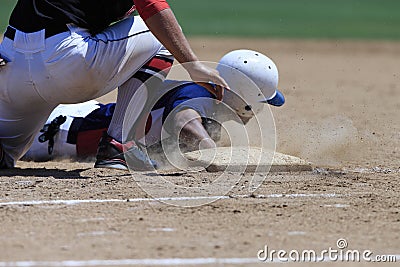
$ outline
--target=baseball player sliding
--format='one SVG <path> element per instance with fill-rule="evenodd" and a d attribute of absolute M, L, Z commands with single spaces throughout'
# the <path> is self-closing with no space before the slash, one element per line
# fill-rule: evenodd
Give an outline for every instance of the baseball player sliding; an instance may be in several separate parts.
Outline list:
<path fill-rule="evenodd" d="M 51 114 L 41 132 L 37 134 L 33 145 L 24 157 L 25 160 L 41 161 L 60 158 L 70 158 L 77 159 L 97 156 L 95 167 L 103 167 L 128 170 L 123 149 L 118 143 L 109 143 L 107 135 L 103 136 L 109 126 L 115 107 L 114 103 L 104 105 L 94 101 L 71 105 L 60 105 Z M 203 148 L 209 148 L 214 147 L 219 135 L 220 128 L 218 123 L 210 119 L 214 106 L 204 99 L 215 99 L 214 95 L 198 84 L 191 82 L 165 80 L 160 90 L 166 92 L 166 88 L 171 89 L 161 97 L 153 108 L 144 127 L 145 136 L 138 137 L 139 142 L 149 147 L 160 142 L 163 129 L 171 136 L 179 138 L 181 147 L 187 150 L 198 149 L 200 142 Z M 278 71 L 274 62 L 264 55 L 258 52 L 249 50 L 236 50 L 225 55 L 220 61 L 218 67 L 222 76 L 228 83 L 232 91 L 225 96 L 224 101 L 229 107 L 233 109 L 239 118 L 246 123 L 260 108 L 249 106 L 241 97 L 247 95 L 256 95 L 257 99 L 261 106 L 265 103 L 275 106 L 280 106 L 284 104 L 285 100 L 281 92 L 277 90 L 278 80 Z M 103 146 L 120 156 L 105 162 L 102 158 Z M 257 86 L 241 87 L 245 84 L 237 72 L 247 76 Z M 227 70 L 234 69 L 233 75 L 222 69 L 225 65 Z"/>
<path fill-rule="evenodd" d="M 152 163 L 131 140 L 122 140 L 122 124 L 126 109 L 135 91 L 147 80 L 154 76 L 159 78 L 159 84 L 153 83 L 154 88 L 148 89 L 156 90 L 163 81 L 174 58 L 181 63 L 186 63 L 186 69 L 194 81 L 214 82 L 217 86 L 209 89 L 217 98 L 222 99 L 224 88 L 228 86 L 215 69 L 208 67 L 201 63 L 193 52 L 166 0 L 18 0 L 13 10 L 0 47 L 0 56 L 3 60 L 0 64 L 0 168 L 12 168 L 17 160 L 24 155 L 32 143 L 36 134 L 42 127 L 53 110 L 60 104 L 70 104 L 84 102 L 99 97 L 118 87 L 118 96 L 114 112 L 107 131 L 108 137 L 103 140 L 99 155 L 99 165 L 105 166 L 119 158 L 119 154 L 113 154 L 112 146 L 130 143 L 131 156 L 144 168 L 152 168 Z M 135 8 L 140 16 L 129 15 Z"/>

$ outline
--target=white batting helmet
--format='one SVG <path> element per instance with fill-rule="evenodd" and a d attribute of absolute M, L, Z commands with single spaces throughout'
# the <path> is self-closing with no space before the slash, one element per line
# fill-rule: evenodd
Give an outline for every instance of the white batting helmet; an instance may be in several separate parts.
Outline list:
<path fill-rule="evenodd" d="M 232 91 L 227 91 L 224 97 L 224 102 L 237 112 L 237 114 L 243 117 L 251 117 L 256 113 L 260 112 L 263 108 L 263 104 L 268 103 L 277 106 L 281 106 L 285 102 L 283 95 L 277 89 L 279 76 L 277 67 L 271 59 L 259 52 L 250 50 L 235 50 L 222 57 L 218 64 L 217 69 L 222 77 L 225 79 Z"/>

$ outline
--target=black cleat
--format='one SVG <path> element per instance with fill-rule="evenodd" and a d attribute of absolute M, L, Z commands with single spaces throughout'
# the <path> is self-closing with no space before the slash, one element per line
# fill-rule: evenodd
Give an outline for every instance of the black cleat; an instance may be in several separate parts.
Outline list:
<path fill-rule="evenodd" d="M 95 168 L 106 168 L 122 170 L 129 170 L 130 166 L 132 170 L 139 171 L 147 171 L 156 169 L 157 164 L 150 159 L 134 142 L 130 142 L 126 144 L 123 144 L 117 141 L 105 133 L 100 141 L 98 150 L 96 158 Z M 128 168 L 127 160 L 128 160 L 129 166 Z"/>

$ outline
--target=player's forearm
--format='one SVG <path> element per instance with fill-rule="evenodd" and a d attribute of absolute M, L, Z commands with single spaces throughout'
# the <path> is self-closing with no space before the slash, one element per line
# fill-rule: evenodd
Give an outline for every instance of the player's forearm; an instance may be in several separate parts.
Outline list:
<path fill-rule="evenodd" d="M 229 87 L 225 80 L 219 75 L 218 71 L 200 62 L 192 50 L 177 21 L 171 9 L 165 8 L 144 20 L 151 31 L 158 39 L 169 51 L 179 63 L 186 63 L 190 62 L 190 64 L 184 64 L 183 66 L 188 72 L 193 81 L 211 83 L 217 85 L 210 90 L 210 92 L 217 96 L 217 100 L 221 101 L 223 97 L 225 88 Z M 145 12 L 141 11 L 142 15 Z M 163 6 L 159 7 L 163 8 Z"/>
<path fill-rule="evenodd" d="M 201 121 L 195 120 L 188 123 L 181 129 L 180 136 L 185 144 L 189 147 L 196 150 L 199 149 L 205 149 L 212 148 L 216 147 L 216 145 L 212 138 L 209 135 L 202 125 Z"/>
<path fill-rule="evenodd" d="M 211 138 L 206 130 L 202 124 L 202 120 L 198 112 L 189 108 L 178 112 L 175 116 L 174 121 L 176 133 L 180 133 L 182 140 L 187 146 L 193 149 L 200 149 L 212 148 L 216 146 L 214 141 Z"/>
<path fill-rule="evenodd" d="M 149 18 L 145 21 L 147 25 L 152 32 L 159 40 L 171 53 L 177 61 L 181 63 L 198 61 L 197 57 L 192 50 L 177 21 L 171 9 L 168 8 L 163 10 Z"/>

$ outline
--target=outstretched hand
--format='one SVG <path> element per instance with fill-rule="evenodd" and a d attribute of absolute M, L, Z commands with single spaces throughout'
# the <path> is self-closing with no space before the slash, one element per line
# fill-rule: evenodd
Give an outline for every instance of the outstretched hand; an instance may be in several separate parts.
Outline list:
<path fill-rule="evenodd" d="M 183 64 L 193 81 L 207 89 L 211 93 L 216 96 L 217 100 L 222 101 L 224 94 L 225 89 L 229 90 L 229 87 L 225 80 L 219 75 L 218 71 L 214 69 L 207 66 L 200 62 L 191 62 L 189 63 Z"/>

